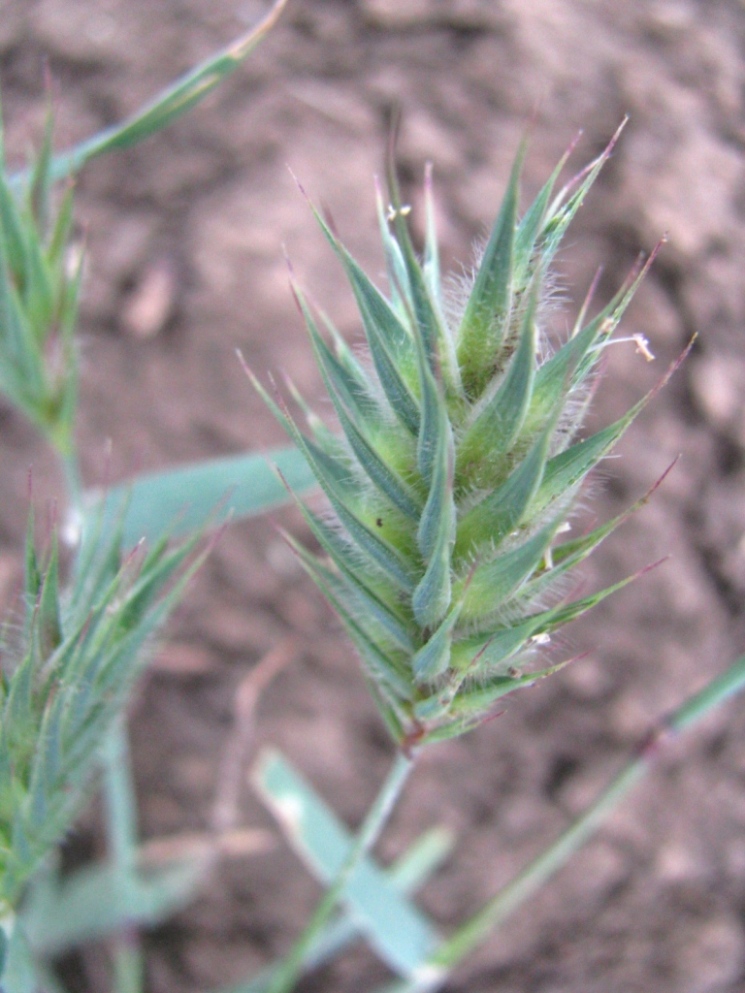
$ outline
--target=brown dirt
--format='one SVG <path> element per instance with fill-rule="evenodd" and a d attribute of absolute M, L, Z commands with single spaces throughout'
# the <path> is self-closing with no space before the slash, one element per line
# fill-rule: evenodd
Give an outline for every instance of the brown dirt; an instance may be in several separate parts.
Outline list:
<path fill-rule="evenodd" d="M 380 269 L 371 178 L 381 167 L 391 108 L 403 108 L 400 160 L 405 185 L 416 207 L 425 160 L 434 160 L 445 260 L 469 260 L 471 243 L 491 220 L 526 121 L 533 120 L 525 193 L 533 193 L 579 128 L 584 128 L 577 164 L 596 153 L 627 112 L 632 121 L 561 254 L 569 318 L 601 263 L 605 297 L 619 284 L 637 253 L 668 232 L 668 243 L 624 324 L 647 335 L 659 360 L 648 368 L 630 345 L 617 345 L 598 408 L 607 421 L 643 392 L 696 331 L 700 337 L 688 362 L 632 429 L 592 502 L 603 519 L 644 491 L 679 453 L 682 458 L 652 503 L 598 554 L 587 583 L 612 581 L 666 554 L 672 558 L 572 630 L 570 650 L 592 650 L 588 659 L 510 704 L 501 720 L 426 755 L 381 849 L 387 858 L 426 825 L 443 823 L 457 832 L 456 854 L 424 892 L 421 902 L 446 930 L 456 924 L 551 839 L 608 779 L 651 721 L 722 668 L 742 649 L 745 581 L 745 386 L 744 89 L 745 10 L 739 0 L 649 0 L 644 4 L 573 0 L 293 0 L 281 25 L 247 65 L 191 116 L 136 150 L 92 164 L 78 182 L 79 218 L 88 231 L 90 260 L 82 322 L 85 362 L 80 433 L 87 481 L 283 441 L 281 433 L 252 393 L 233 355 L 239 346 L 257 371 L 285 370 L 308 395 L 319 395 L 319 382 L 288 289 L 282 246 L 286 245 L 299 277 L 351 338 L 360 336 L 354 307 L 287 168 L 288 164 L 315 200 L 328 205 L 352 250 L 373 271 Z M 745 803 L 742 758 L 745 710 L 734 703 L 679 744 L 577 859 L 457 973 L 447 990 L 555 993 L 734 993 L 745 988 Z M 260 700 L 257 738 L 282 748 L 346 819 L 357 822 L 385 771 L 391 751 L 350 651 L 330 613 L 265 522 L 232 527 L 193 589 L 134 707 L 133 732 L 144 838 L 209 827 L 217 765 L 230 727 L 232 698 L 244 674 L 288 633 L 299 639 L 295 659 Z M 44 60 L 59 83 L 59 140 L 67 144 L 111 123 L 253 21 L 263 5 L 250 1 L 6 0 L 0 19 L 3 97 L 13 148 L 38 133 Z M 198 904 L 149 937 L 151 993 L 192 993 L 238 979 L 287 945 L 317 894 L 300 864 L 279 842 L 264 854 L 223 863 Z M 0 580 L 10 573 L 26 513 L 26 468 L 33 462 L 37 490 L 55 493 L 54 475 L 28 427 L 4 405 Z M 360 951 L 306 984 L 306 990 L 367 990 L 385 971 Z M 78 964 L 76 989 L 105 989 L 97 956 Z M 241 822 L 274 829 L 254 796 L 245 789 Z"/>

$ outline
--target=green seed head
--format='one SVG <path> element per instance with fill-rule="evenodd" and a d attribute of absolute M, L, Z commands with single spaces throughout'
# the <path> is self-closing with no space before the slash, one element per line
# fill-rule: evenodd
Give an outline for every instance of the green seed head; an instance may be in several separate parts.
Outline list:
<path fill-rule="evenodd" d="M 76 252 L 73 245 L 73 189 L 69 185 L 55 210 L 52 159 L 53 118 L 49 110 L 43 143 L 24 184 L 6 174 L 2 119 L 0 114 L 0 391 L 31 420 L 64 458 L 70 455 L 73 443 L 74 420 L 78 393 L 78 369 L 75 336 L 82 269 L 82 253 Z"/>
<path fill-rule="evenodd" d="M 583 313 L 566 341 L 550 344 L 541 328 L 541 309 L 554 255 L 569 224 L 610 152 L 610 147 L 565 188 L 554 193 L 563 160 L 522 218 L 517 215 L 522 152 L 517 160 L 497 220 L 461 306 L 449 306 L 439 273 L 429 174 L 426 179 L 427 234 L 422 258 L 415 253 L 394 181 L 389 208 L 379 196 L 379 217 L 388 274 L 388 296 L 377 289 L 319 215 L 319 223 L 342 265 L 356 297 L 369 351 L 369 361 L 359 360 L 331 327 L 331 344 L 321 335 L 314 315 L 299 289 L 296 294 L 341 431 L 333 434 L 310 414 L 308 434 L 302 434 L 282 404 L 263 394 L 307 458 L 333 510 L 333 519 L 301 509 L 322 550 L 321 557 L 292 542 L 303 564 L 333 605 L 360 655 L 377 701 L 395 739 L 405 747 L 457 735 L 487 719 L 503 696 L 556 670 L 561 664 L 540 662 L 553 631 L 587 610 L 612 590 L 567 603 L 565 576 L 618 524 L 616 520 L 580 537 L 567 537 L 567 522 L 583 479 L 613 446 L 638 411 L 640 403 L 610 427 L 578 440 L 598 360 L 645 271 L 636 273 L 598 316 L 586 322 Z"/>

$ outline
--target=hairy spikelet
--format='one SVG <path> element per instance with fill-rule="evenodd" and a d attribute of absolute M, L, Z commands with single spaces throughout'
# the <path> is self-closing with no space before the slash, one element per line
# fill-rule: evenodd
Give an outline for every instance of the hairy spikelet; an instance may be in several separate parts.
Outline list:
<path fill-rule="evenodd" d="M 0 919 L 4 908 L 17 906 L 28 880 L 70 828 L 89 789 L 103 743 L 124 710 L 134 681 L 144 668 L 149 643 L 158 632 L 200 559 L 192 555 L 196 539 L 172 548 L 165 539 L 148 550 L 141 545 L 122 559 L 118 533 L 95 535 L 79 552 L 74 576 L 63 591 L 61 584 L 56 539 L 42 558 L 36 552 L 31 521 L 26 545 L 25 620 L 13 643 L 5 643 L 0 658 Z"/>
<path fill-rule="evenodd" d="M 43 144 L 21 188 L 6 175 L 2 119 L 0 115 L 0 391 L 18 409 L 24 412 L 62 456 L 69 456 L 73 443 L 73 425 L 78 393 L 78 363 L 74 338 L 82 273 L 82 253 L 73 251 L 73 189 L 69 185 L 55 210 L 52 167 L 52 115 L 49 111 Z"/>
<path fill-rule="evenodd" d="M 610 153 L 612 146 L 556 194 L 563 159 L 530 208 L 519 218 L 520 152 L 490 237 L 470 279 L 456 281 L 457 293 L 448 295 L 440 277 L 429 172 L 426 181 L 427 230 L 423 256 L 415 253 L 393 178 L 389 208 L 379 195 L 378 209 L 388 276 L 387 297 L 372 283 L 319 214 L 318 220 L 345 272 L 357 300 L 369 354 L 363 359 L 354 354 L 332 329 L 329 345 L 300 289 L 294 289 L 341 431 L 336 435 L 309 416 L 309 434 L 302 433 L 282 403 L 256 385 L 309 462 L 334 514 L 334 521 L 300 508 L 323 553 L 316 556 L 290 539 L 303 564 L 339 614 L 360 655 L 377 702 L 396 741 L 405 748 L 460 734 L 486 719 L 502 696 L 550 674 L 564 663 L 541 661 L 552 634 L 624 583 L 567 603 L 567 575 L 620 523 L 621 517 L 577 538 L 566 527 L 587 474 L 608 454 L 646 401 L 642 400 L 613 424 L 583 439 L 581 432 L 601 356 L 649 263 L 633 274 L 599 315 L 586 320 L 586 306 L 565 341 L 550 341 L 544 327 L 547 296 L 556 294 L 551 264 L 567 228 Z"/>

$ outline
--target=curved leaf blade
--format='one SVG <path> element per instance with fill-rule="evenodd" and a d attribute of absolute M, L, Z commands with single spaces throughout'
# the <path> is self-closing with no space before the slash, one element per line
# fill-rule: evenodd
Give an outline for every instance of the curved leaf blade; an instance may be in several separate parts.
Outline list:
<path fill-rule="evenodd" d="M 234 71 L 277 23 L 287 0 L 276 0 L 268 14 L 255 26 L 162 91 L 155 99 L 121 122 L 81 142 L 66 152 L 55 155 L 50 160 L 49 173 L 52 180 L 59 180 L 75 174 L 90 160 L 111 151 L 130 147 L 161 130 L 197 104 L 225 78 Z M 12 177 L 13 184 L 24 183 L 25 173 L 19 173 Z"/>
<path fill-rule="evenodd" d="M 278 470 L 296 494 L 316 486 L 314 477 L 303 455 L 295 447 L 284 447 L 261 454 L 239 455 L 190 464 L 161 472 L 143 475 L 110 489 L 105 493 L 88 490 L 83 528 L 99 521 L 103 512 L 102 527 L 114 526 L 121 522 L 125 547 L 135 545 L 142 537 L 152 541 L 165 535 L 178 536 L 220 523 L 228 517 L 241 518 L 261 514 L 290 500 L 286 487 L 277 475 Z"/>

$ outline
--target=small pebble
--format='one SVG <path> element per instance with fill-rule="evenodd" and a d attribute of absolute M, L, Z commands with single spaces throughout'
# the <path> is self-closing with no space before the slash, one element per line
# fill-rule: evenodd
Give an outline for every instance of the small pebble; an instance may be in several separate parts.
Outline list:
<path fill-rule="evenodd" d="M 134 290 L 128 298 L 124 306 L 121 319 L 124 330 L 134 338 L 142 340 L 151 339 L 163 331 L 174 312 L 177 286 L 176 272 L 173 264 L 168 258 L 161 258 L 146 269 Z"/>

